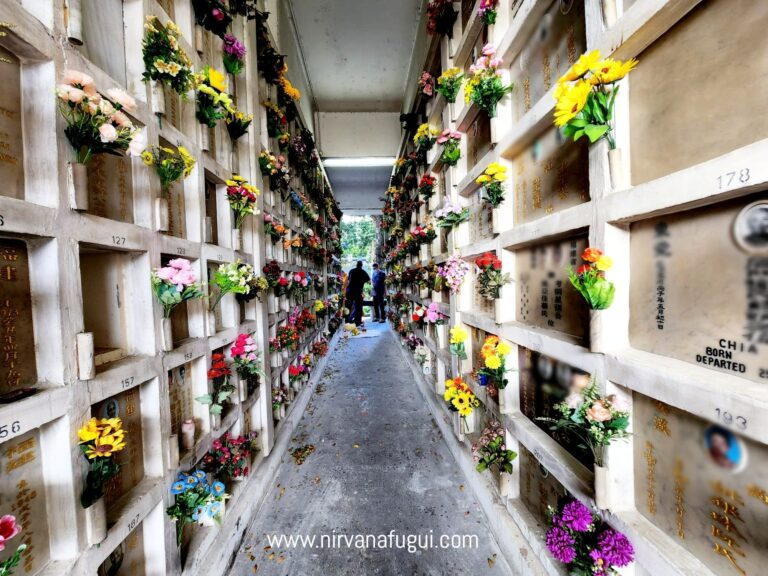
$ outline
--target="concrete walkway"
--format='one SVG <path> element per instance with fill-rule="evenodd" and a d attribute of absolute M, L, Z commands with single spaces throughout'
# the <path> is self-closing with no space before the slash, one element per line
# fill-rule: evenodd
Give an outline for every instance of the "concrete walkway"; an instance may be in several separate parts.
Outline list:
<path fill-rule="evenodd" d="M 449 451 L 417 387 L 387 323 L 370 325 L 367 333 L 341 341 L 328 362 L 326 370 L 291 443 L 291 449 L 312 445 L 315 449 L 300 466 L 286 453 L 274 484 L 247 531 L 229 575 L 354 576 L 368 575 L 403 576 L 476 576 L 482 574 L 511 575 L 488 528 L 486 520 Z M 269 535 L 315 536 L 315 548 L 278 544 L 267 539 Z M 453 537 L 467 535 L 470 547 L 462 549 L 437 549 L 442 535 Z M 401 547 L 407 534 L 421 537 L 419 543 L 427 543 L 430 536 L 436 548 L 411 552 Z M 393 547 L 374 548 L 392 533 Z M 367 535 L 368 549 L 363 548 L 357 535 Z M 342 545 L 331 550 L 333 535 Z M 319 548 L 321 535 L 325 535 L 324 548 Z M 349 548 L 341 537 L 352 539 Z"/>

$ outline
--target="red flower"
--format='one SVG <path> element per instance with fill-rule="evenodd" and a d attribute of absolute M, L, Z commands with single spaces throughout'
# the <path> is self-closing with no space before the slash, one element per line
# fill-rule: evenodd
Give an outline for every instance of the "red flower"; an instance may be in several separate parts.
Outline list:
<path fill-rule="evenodd" d="M 597 261 L 603 253 L 600 249 L 591 247 L 587 247 L 584 251 L 582 255 L 582 259 L 588 262 L 592 263 Z"/>
<path fill-rule="evenodd" d="M 590 268 L 589 264 L 584 264 L 579 267 L 577 271 L 577 275 L 581 275 L 586 273 L 589 272 Z"/>

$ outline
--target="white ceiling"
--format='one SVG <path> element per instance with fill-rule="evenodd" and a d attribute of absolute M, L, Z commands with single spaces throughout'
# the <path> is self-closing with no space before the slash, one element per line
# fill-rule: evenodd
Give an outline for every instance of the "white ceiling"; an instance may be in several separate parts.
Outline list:
<path fill-rule="evenodd" d="M 297 31 L 318 110 L 322 112 L 398 112 L 402 109 L 406 79 L 419 21 L 421 0 L 288 0 L 292 6 Z"/>

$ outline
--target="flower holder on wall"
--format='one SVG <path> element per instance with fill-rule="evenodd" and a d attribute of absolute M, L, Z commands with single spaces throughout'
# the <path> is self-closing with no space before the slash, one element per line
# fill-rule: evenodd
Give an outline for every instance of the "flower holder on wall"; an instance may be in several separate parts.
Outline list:
<path fill-rule="evenodd" d="M 169 229 L 169 207 L 168 198 L 155 198 L 156 230 L 160 232 L 167 232 Z"/>
<path fill-rule="evenodd" d="M 608 162 L 612 189 L 615 191 L 619 190 L 623 190 L 629 187 L 623 156 L 622 148 L 608 149 Z"/>
<path fill-rule="evenodd" d="M 81 163 L 68 162 L 68 182 L 70 202 L 70 206 L 73 210 L 82 211 L 87 211 L 89 207 L 88 188 L 88 174 L 86 165 Z"/>
<path fill-rule="evenodd" d="M 599 466 L 595 465 L 594 469 L 595 487 L 595 496 L 596 506 L 602 510 L 612 510 L 613 506 L 613 478 L 610 469 L 606 466 Z"/>
<path fill-rule="evenodd" d="M 95 376 L 94 343 L 94 337 L 92 332 L 83 332 L 76 335 L 76 341 L 78 364 L 78 378 L 81 380 L 92 380 Z"/>
<path fill-rule="evenodd" d="M 167 352 L 173 350 L 172 326 L 171 318 L 161 318 L 160 321 L 161 345 L 161 350 Z"/>
<path fill-rule="evenodd" d="M 82 9 L 81 4 L 82 0 L 67 0 L 65 4 L 66 23 L 67 31 L 67 38 L 70 43 L 79 46 L 83 45 L 82 18 Z"/>
<path fill-rule="evenodd" d="M 103 497 L 97 500 L 85 510 L 86 532 L 87 543 L 91 547 L 99 544 L 105 540 L 107 535 L 107 520 L 104 499 Z"/>
<path fill-rule="evenodd" d="M 152 111 L 157 115 L 165 115 L 166 111 L 165 97 L 164 84 L 155 80 L 150 80 L 150 98 Z"/>

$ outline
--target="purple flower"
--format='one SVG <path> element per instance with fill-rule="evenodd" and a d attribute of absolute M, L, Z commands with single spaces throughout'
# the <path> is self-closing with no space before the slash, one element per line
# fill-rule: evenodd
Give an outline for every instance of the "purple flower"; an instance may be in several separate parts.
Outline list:
<path fill-rule="evenodd" d="M 622 567 L 626 566 L 632 562 L 634 558 L 634 550 L 630 540 L 622 533 L 608 528 L 598 536 L 598 549 L 589 554 L 596 560 L 598 559 L 592 555 L 597 552 L 597 556 L 608 566 Z"/>
<path fill-rule="evenodd" d="M 589 531 L 593 523 L 593 519 L 591 511 L 579 501 L 573 500 L 564 506 L 561 517 L 564 524 L 568 527 L 577 532 L 585 532 Z"/>
<path fill-rule="evenodd" d="M 234 35 L 226 34 L 223 38 L 223 51 L 228 54 L 240 60 L 244 59 L 246 52 L 246 48 Z"/>
<path fill-rule="evenodd" d="M 575 541 L 571 534 L 561 527 L 556 526 L 549 529 L 546 535 L 546 544 L 548 549 L 554 558 L 566 564 L 570 564 L 576 558 L 576 551 L 574 547 Z"/>

